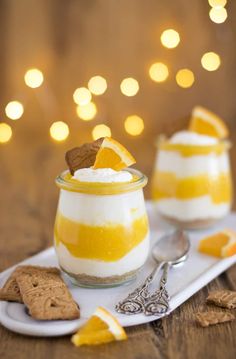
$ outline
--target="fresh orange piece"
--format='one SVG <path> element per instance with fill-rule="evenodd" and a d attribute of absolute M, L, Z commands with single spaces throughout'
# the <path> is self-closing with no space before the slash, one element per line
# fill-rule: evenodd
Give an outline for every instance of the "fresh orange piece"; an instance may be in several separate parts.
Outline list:
<path fill-rule="evenodd" d="M 136 162 L 132 155 L 129 153 L 127 149 L 118 142 L 111 138 L 107 137 L 105 137 L 99 150 L 97 153 L 95 163 L 93 167 L 94 169 L 101 168 L 111 168 L 118 171 L 130 166 Z"/>
<path fill-rule="evenodd" d="M 72 337 L 72 341 L 75 346 L 88 345 L 95 345 L 115 341 L 126 340 L 127 336 L 123 328 L 119 323 L 115 317 L 110 314 L 107 310 L 101 307 L 98 307 L 95 312 L 85 325 L 75 334 Z"/>
<path fill-rule="evenodd" d="M 228 257 L 233 255 L 236 254 L 236 233 L 231 230 L 226 229 L 222 231 L 217 233 L 216 233 L 201 240 L 198 248 L 200 252 L 218 257 Z"/>
<path fill-rule="evenodd" d="M 228 129 L 222 119 L 212 112 L 200 106 L 195 106 L 192 111 L 192 114 L 189 126 L 189 130 L 192 131 L 196 132 L 200 134 L 216 137 L 220 139 L 223 139 L 227 137 L 229 133 Z"/>

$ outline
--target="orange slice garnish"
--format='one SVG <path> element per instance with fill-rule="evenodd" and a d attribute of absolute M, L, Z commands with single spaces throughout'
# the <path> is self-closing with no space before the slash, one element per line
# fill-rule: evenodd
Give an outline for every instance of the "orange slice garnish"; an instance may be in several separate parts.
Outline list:
<path fill-rule="evenodd" d="M 224 230 L 219 232 L 205 238 L 201 240 L 199 244 L 199 248 L 198 248 L 200 252 L 205 254 L 212 255 L 218 257 L 228 257 L 233 255 L 236 254 L 236 233 L 231 230 L 227 229 Z"/>
<path fill-rule="evenodd" d="M 101 307 L 98 307 L 95 312 L 85 325 L 75 334 L 72 336 L 72 340 L 73 344 L 77 346 L 86 345 L 95 345 L 115 341 L 126 340 L 127 336 L 123 328 L 119 323 L 115 317 L 110 314 L 107 310 Z"/>
<path fill-rule="evenodd" d="M 223 139 L 227 137 L 229 133 L 228 129 L 223 120 L 218 116 L 212 112 L 200 106 L 196 106 L 192 111 L 192 114 L 189 127 L 189 130 L 192 131 L 196 132 L 200 134 L 216 137 L 220 139 Z"/>
<path fill-rule="evenodd" d="M 101 168 L 110 168 L 115 170 L 118 171 L 130 166 L 136 162 L 132 155 L 129 153 L 127 149 L 118 142 L 111 138 L 107 137 L 105 137 L 99 150 L 97 153 L 95 163 L 93 167 L 94 169 Z"/>

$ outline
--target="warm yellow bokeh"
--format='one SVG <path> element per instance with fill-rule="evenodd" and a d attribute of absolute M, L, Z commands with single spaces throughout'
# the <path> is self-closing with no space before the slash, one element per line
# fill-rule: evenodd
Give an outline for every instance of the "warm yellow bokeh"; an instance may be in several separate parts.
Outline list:
<path fill-rule="evenodd" d="M 107 83 L 106 79 L 101 76 L 95 76 L 91 78 L 88 83 L 88 88 L 92 94 L 93 93 L 95 95 L 101 95 L 106 92 L 107 87 Z"/>
<path fill-rule="evenodd" d="M 120 85 L 121 92 L 126 96 L 135 96 L 139 90 L 139 84 L 137 80 L 133 78 L 129 77 L 131 78 L 127 78 L 123 79 Z"/>
<path fill-rule="evenodd" d="M 92 132 L 92 136 L 94 140 L 96 140 L 100 138 L 101 137 L 111 137 L 111 131 L 109 127 L 107 125 L 103 124 L 98 124 L 100 125 L 96 125 L 93 129 Z"/>
<path fill-rule="evenodd" d="M 87 88 L 83 87 L 79 87 L 81 88 L 78 88 L 74 91 L 73 96 L 74 101 L 77 105 L 84 106 L 88 104 L 91 100 L 92 96 L 90 92 Z"/>
<path fill-rule="evenodd" d="M 124 123 L 124 126 L 127 133 L 133 136 L 135 136 L 139 135 L 143 132 L 144 128 L 144 122 L 142 118 L 136 115 L 132 115 L 127 117 Z"/>
<path fill-rule="evenodd" d="M 227 14 L 227 10 L 223 7 L 213 7 L 209 12 L 210 19 L 214 22 L 218 24 L 222 23 L 226 20 L 228 15 Z"/>
<path fill-rule="evenodd" d="M 220 7 L 224 7 L 226 5 L 227 1 L 228 0 L 208 0 L 209 5 L 214 8 L 216 7 L 216 8 Z"/>
<path fill-rule="evenodd" d="M 39 69 L 33 68 L 27 71 L 24 76 L 24 80 L 27 86 L 31 87 L 32 88 L 37 88 L 41 86 L 44 80 L 44 78 L 43 74 Z"/>
<path fill-rule="evenodd" d="M 0 123 L 0 143 L 6 143 L 11 139 L 12 135 L 12 131 L 11 127 L 8 124 L 4 123 Z"/>
<path fill-rule="evenodd" d="M 23 105 L 18 101 L 12 101 L 8 103 L 5 108 L 5 112 L 7 117 L 13 120 L 17 120 L 18 119 L 23 115 L 24 109 Z"/>
<path fill-rule="evenodd" d="M 217 54 L 213 52 L 208 52 L 203 55 L 201 59 L 201 63 L 203 68 L 208 71 L 214 71 L 218 69 L 221 63 L 220 56 Z"/>
<path fill-rule="evenodd" d="M 177 47 L 180 41 L 180 37 L 178 32 L 173 29 L 168 29 L 162 32 L 161 37 L 160 37 L 162 45 L 168 48 L 173 48 Z"/>
<path fill-rule="evenodd" d="M 50 128 L 50 134 L 53 139 L 57 141 L 63 141 L 68 137 L 69 133 L 69 128 L 67 124 L 65 122 L 61 121 L 57 121 L 52 124 Z"/>
<path fill-rule="evenodd" d="M 178 71 L 176 75 L 176 81 L 179 86 L 183 88 L 188 88 L 192 86 L 194 82 L 194 75 L 192 71 L 188 69 L 182 69 Z"/>
<path fill-rule="evenodd" d="M 96 115 L 97 113 L 97 109 L 96 105 L 92 102 L 89 102 L 87 105 L 83 106 L 78 106 L 77 105 L 76 112 L 79 118 L 85 121 L 89 121 L 93 119 Z"/>
<path fill-rule="evenodd" d="M 163 82 L 168 78 L 169 74 L 168 68 L 164 63 L 158 62 L 153 64 L 152 64 L 149 70 L 149 74 L 151 79 L 156 82 Z"/>

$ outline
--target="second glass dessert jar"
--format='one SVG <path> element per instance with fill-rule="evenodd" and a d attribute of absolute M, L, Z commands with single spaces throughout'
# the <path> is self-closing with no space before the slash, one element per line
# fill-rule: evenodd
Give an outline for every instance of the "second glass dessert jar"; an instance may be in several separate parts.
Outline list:
<path fill-rule="evenodd" d="M 93 287 L 103 287 L 120 285 L 133 279 L 138 271 L 146 261 L 149 249 L 149 229 L 143 194 L 143 188 L 147 182 L 147 178 L 141 172 L 131 169 L 127 169 L 133 176 L 133 181 L 121 183 L 98 183 L 78 182 L 72 178 L 68 171 L 64 172 L 55 180 L 60 189 L 60 195 L 54 230 L 55 246 L 61 269 L 68 274 L 74 283 L 82 286 Z"/>
<path fill-rule="evenodd" d="M 152 182 L 152 197 L 156 204 L 158 211 L 163 217 L 176 226 L 184 228 L 196 229 L 209 226 L 228 214 L 231 208 L 232 196 L 232 185 L 228 151 L 230 147 L 229 142 L 218 141 L 214 144 L 199 145 L 193 144 L 173 143 L 169 140 L 163 138 L 158 145 L 158 149 Z"/>

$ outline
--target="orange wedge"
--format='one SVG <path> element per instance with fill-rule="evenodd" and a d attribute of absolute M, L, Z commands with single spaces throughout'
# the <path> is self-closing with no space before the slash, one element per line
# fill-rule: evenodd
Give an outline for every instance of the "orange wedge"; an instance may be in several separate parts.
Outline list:
<path fill-rule="evenodd" d="M 111 168 L 118 171 L 130 166 L 136 162 L 132 155 L 127 151 L 125 147 L 120 144 L 120 143 L 109 137 L 105 137 L 99 150 L 97 153 L 95 163 L 93 167 L 94 169 L 101 168 Z"/>
<path fill-rule="evenodd" d="M 200 134 L 216 137 L 220 139 L 223 139 L 227 137 L 229 133 L 228 129 L 222 119 L 212 112 L 200 106 L 197 106 L 193 108 L 189 128 L 190 131 L 192 131 L 196 132 Z"/>
<path fill-rule="evenodd" d="M 88 345 L 96 345 L 109 342 L 116 341 L 126 340 L 127 336 L 123 328 L 119 323 L 116 318 L 111 315 L 107 310 L 101 307 L 98 307 L 95 312 L 85 325 L 75 334 L 72 337 L 72 341 L 75 346 Z"/>
<path fill-rule="evenodd" d="M 223 231 L 216 233 L 201 240 L 198 248 L 200 252 L 218 257 L 228 257 L 233 255 L 236 254 L 236 233 L 231 230 L 227 229 L 223 230 Z"/>

